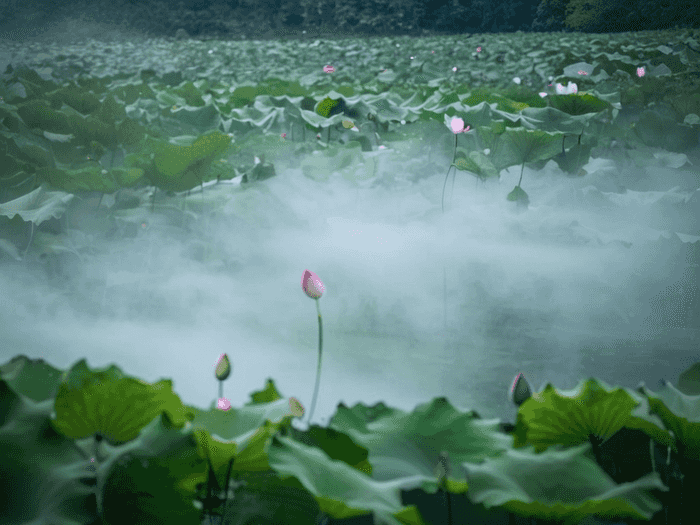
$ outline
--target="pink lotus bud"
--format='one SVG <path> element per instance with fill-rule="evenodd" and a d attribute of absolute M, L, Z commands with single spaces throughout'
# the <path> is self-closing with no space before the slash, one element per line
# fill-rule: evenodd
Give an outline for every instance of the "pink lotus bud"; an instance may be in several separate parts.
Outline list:
<path fill-rule="evenodd" d="M 325 290 L 325 288 L 322 282 L 318 276 L 314 272 L 310 272 L 308 269 L 304 271 L 301 282 L 302 288 L 306 295 L 313 299 L 317 299 L 321 297 L 321 296 Z"/>
<path fill-rule="evenodd" d="M 231 406 L 230 402 L 228 399 L 224 398 L 219 398 L 217 402 L 217 408 L 221 410 L 229 410 Z"/>
<path fill-rule="evenodd" d="M 522 373 L 519 373 L 515 378 L 509 393 L 509 397 L 514 404 L 518 406 L 522 405 L 532 395 L 530 387 L 527 381 Z"/>
<path fill-rule="evenodd" d="M 289 405 L 291 414 L 295 417 L 301 418 L 305 411 L 303 406 L 297 398 L 291 397 L 289 400 Z"/>
<path fill-rule="evenodd" d="M 231 368 L 230 361 L 225 353 L 220 356 L 215 369 L 215 375 L 218 380 L 222 381 L 228 378 L 231 372 Z"/>

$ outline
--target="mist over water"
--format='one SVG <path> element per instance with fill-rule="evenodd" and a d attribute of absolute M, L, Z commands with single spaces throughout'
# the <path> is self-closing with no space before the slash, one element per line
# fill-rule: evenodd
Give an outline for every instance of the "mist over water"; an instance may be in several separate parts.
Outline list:
<path fill-rule="evenodd" d="M 502 173 L 501 180 L 475 186 L 474 178 L 458 172 L 453 194 L 448 182 L 444 217 L 440 207 L 444 168 L 414 183 L 402 179 L 395 150 L 380 151 L 380 174 L 396 178 L 390 187 L 356 188 L 335 173 L 326 184 L 307 179 L 298 169 L 278 170 L 278 176 L 241 190 L 238 180 L 204 187 L 204 194 L 230 199 L 220 213 L 191 223 L 188 234 L 162 223 L 144 207 L 145 227 L 133 238 L 106 240 L 94 237 L 92 257 L 64 254 L 48 261 L 3 262 L 0 280 L 3 300 L 0 330 L 0 362 L 22 353 L 64 369 L 85 357 L 90 367 L 116 366 L 149 382 L 168 377 L 185 403 L 208 409 L 219 391 L 213 370 L 220 353 L 228 353 L 234 369 L 223 390 L 235 408 L 249 401 L 249 395 L 272 377 L 283 396 L 297 396 L 308 410 L 315 378 L 318 341 L 316 307 L 301 289 L 301 275 L 307 267 L 321 278 L 327 289 L 320 300 L 324 334 L 322 378 L 314 422 L 325 423 L 339 402 L 373 404 L 380 401 L 407 411 L 437 396 L 446 396 L 454 406 L 513 421 L 516 408 L 509 406 L 506 392 L 515 374 L 521 371 L 536 389 L 549 381 L 562 390 L 574 387 L 578 381 L 594 375 L 610 384 L 634 387 L 642 380 L 654 388 L 661 376 L 675 383 L 678 374 L 698 358 L 698 315 L 697 254 L 673 232 L 685 233 L 685 240 L 695 240 L 700 192 L 667 185 L 662 172 L 655 176 L 660 191 L 603 192 L 593 185 L 620 184 L 632 168 L 610 169 L 607 175 L 570 179 L 549 164 L 541 173 L 526 169 L 522 184 L 530 196 L 530 209 L 520 211 L 504 198 L 521 175 L 515 167 Z M 89 210 L 97 205 L 97 197 L 85 201 L 67 221 L 80 221 L 80 230 L 89 236 Z M 443 270 L 447 286 L 445 315 Z M 197 190 L 187 200 L 203 198 Z"/>
<path fill-rule="evenodd" d="M 132 238 L 119 233 L 104 240 L 97 217 L 99 193 L 81 202 L 63 220 L 76 244 L 87 242 L 92 249 L 81 256 L 62 252 L 41 258 L 30 251 L 25 261 L 0 260 L 0 363 L 21 353 L 65 370 L 84 357 L 91 368 L 115 364 L 126 373 L 150 382 L 169 377 L 184 403 L 209 409 L 219 392 L 213 373 L 219 354 L 227 352 L 234 369 L 223 390 L 235 408 L 242 405 L 272 377 L 282 396 L 296 396 L 308 410 L 314 385 L 318 345 L 316 305 L 300 289 L 305 268 L 317 273 L 326 287 L 319 304 L 323 318 L 323 368 L 314 422 L 326 423 L 339 402 L 373 404 L 380 401 L 407 411 L 440 395 L 459 408 L 513 421 L 516 408 L 508 403 L 507 390 L 517 372 L 523 372 L 535 390 L 549 382 L 564 390 L 593 375 L 612 385 L 634 387 L 642 380 L 653 389 L 662 377 L 675 384 L 678 374 L 700 358 L 699 236 L 700 182 L 696 162 L 691 169 L 644 168 L 593 158 L 584 177 L 568 178 L 551 162 L 541 172 L 526 168 L 522 184 L 530 199 L 529 210 L 520 210 L 505 198 L 521 177 L 519 166 L 502 172 L 500 180 L 476 185 L 473 177 L 458 171 L 454 187 L 448 182 L 444 215 L 441 210 L 441 191 L 450 160 L 432 152 L 433 168 L 418 178 L 406 175 L 406 163 L 428 155 L 419 147 L 410 159 L 390 149 L 378 152 L 380 185 L 356 187 L 335 172 L 327 183 L 310 180 L 297 169 L 277 169 L 277 176 L 241 190 L 238 179 L 204 186 L 204 197 L 226 201 L 220 212 L 191 220 L 191 215 L 172 212 L 188 222 L 184 231 L 143 205 L 143 225 Z M 201 199 L 200 189 L 194 189 L 186 201 Z M 114 202 L 105 195 L 102 208 Z"/>

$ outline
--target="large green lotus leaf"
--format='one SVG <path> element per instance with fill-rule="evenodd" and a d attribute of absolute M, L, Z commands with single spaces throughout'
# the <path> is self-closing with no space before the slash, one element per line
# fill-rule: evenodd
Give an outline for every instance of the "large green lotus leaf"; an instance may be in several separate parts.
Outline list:
<path fill-rule="evenodd" d="M 555 95 L 550 98 L 550 102 L 551 106 L 567 114 L 578 116 L 590 113 L 598 113 L 607 109 L 610 107 L 610 103 L 602 100 L 588 93 L 574 93 L 566 95 Z"/>
<path fill-rule="evenodd" d="M 678 384 L 678 389 L 688 396 L 696 396 L 700 395 L 700 362 L 694 364 L 679 375 Z"/>
<path fill-rule="evenodd" d="M 468 494 L 472 503 L 483 505 L 487 508 L 499 507 L 521 516 L 529 516 L 562 524 L 579 524 L 588 516 L 595 515 L 611 519 L 627 516 L 642 520 L 648 520 L 663 507 L 653 494 L 653 490 L 668 490 L 662 482 L 658 473 L 652 473 L 632 482 L 616 484 L 590 456 L 591 444 L 584 444 L 570 449 L 552 449 L 542 453 L 535 453 L 532 449 L 508 450 L 498 457 L 489 457 L 479 464 L 462 463 L 469 486 Z"/>
<path fill-rule="evenodd" d="M 551 132 L 580 133 L 586 124 L 594 115 L 585 114 L 583 115 L 574 115 L 568 114 L 553 107 L 548 106 L 541 108 L 535 108 L 531 107 L 523 109 L 520 115 L 520 122 L 521 126 L 527 129 Z"/>
<path fill-rule="evenodd" d="M 100 106 L 95 113 L 95 116 L 106 122 L 112 122 L 116 120 L 124 119 L 126 115 L 124 104 L 117 102 L 112 93 L 106 95 Z"/>
<path fill-rule="evenodd" d="M 104 193 L 114 193 L 118 188 L 116 182 L 109 176 L 109 172 L 101 167 L 101 165 L 92 165 L 78 169 L 41 168 L 37 170 L 37 176 L 42 180 L 49 182 L 52 186 L 69 192 L 86 191 L 98 191 Z"/>
<path fill-rule="evenodd" d="M 162 412 L 168 413 L 171 420 L 181 425 L 192 417 L 179 398 L 172 390 L 172 380 L 162 380 L 152 384 L 125 375 L 120 369 L 113 365 L 104 369 L 90 369 L 83 358 L 63 374 L 54 405 L 56 416 L 51 422 L 54 428 L 64 435 L 73 439 L 80 439 L 100 433 L 112 444 L 127 442 L 137 437 L 141 430 Z M 129 403 L 124 403 L 124 399 L 129 399 Z"/>
<path fill-rule="evenodd" d="M 3 377 L 0 381 L 0 418 L 3 422 L 0 438 L 0 478 L 3 484 L 2 507 L 2 524 L 7 525 L 19 525 L 29 523 L 92 523 L 100 519 L 95 508 L 95 479 L 85 470 L 90 464 L 73 440 L 57 434 L 48 424 L 53 407 L 53 399 L 34 400 L 34 395 L 50 394 L 48 390 L 30 389 L 27 394 L 15 391 L 14 385 L 4 379 L 8 366 L 3 364 L 2 371 Z M 29 372 L 26 377 L 32 381 L 45 377 L 52 384 L 45 370 L 37 370 L 36 374 Z M 25 376 L 24 365 L 19 373 Z"/>
<path fill-rule="evenodd" d="M 196 446 L 189 431 L 184 431 L 162 414 L 143 429 L 136 446 L 118 447 L 100 468 L 98 475 L 98 491 L 97 506 L 101 522 L 109 524 L 126 523 L 133 525 L 162 525 L 198 523 L 201 516 L 200 510 L 196 508 L 194 495 L 183 487 L 179 480 L 186 479 L 194 484 L 206 482 L 205 462 L 196 456 Z"/>
<path fill-rule="evenodd" d="M 574 390 L 559 391 L 548 383 L 543 391 L 534 394 L 520 406 L 515 434 L 515 447 L 533 444 L 538 453 L 553 445 L 575 446 L 589 441 L 589 436 L 593 435 L 604 442 L 624 427 L 640 429 L 656 441 L 667 446 L 674 446 L 674 440 L 657 415 L 650 415 L 648 400 L 637 392 L 619 387 L 613 389 L 601 381 L 593 378 L 580 382 Z"/>
<path fill-rule="evenodd" d="M 111 90 L 112 95 L 121 100 L 127 105 L 131 105 L 139 99 L 151 100 L 151 101 L 155 102 L 156 94 L 149 85 L 142 82 L 131 79 L 123 81 L 116 81 L 118 85 Z"/>
<path fill-rule="evenodd" d="M 144 170 L 139 168 L 130 168 L 126 169 L 122 168 L 114 168 L 110 171 L 112 175 L 118 183 L 121 188 L 126 188 L 133 187 L 144 175 Z"/>
<path fill-rule="evenodd" d="M 512 202 L 516 202 L 519 206 L 527 206 L 529 203 L 529 198 L 527 193 L 519 186 L 515 186 L 513 190 L 507 195 L 507 200 Z"/>
<path fill-rule="evenodd" d="M 699 128 L 677 123 L 671 118 L 661 115 L 654 111 L 650 110 L 645 110 L 641 114 L 637 122 L 634 127 L 634 132 L 642 141 L 645 145 L 653 147 L 660 147 L 672 152 L 682 153 L 698 145 Z"/>
<path fill-rule="evenodd" d="M 0 376 L 14 391 L 35 401 L 43 401 L 54 397 L 61 379 L 61 371 L 50 365 L 42 359 L 32 359 L 24 355 L 18 355 L 6 363 L 0 366 Z"/>
<path fill-rule="evenodd" d="M 187 137 L 171 140 L 185 145 L 159 142 L 151 139 L 148 144 L 155 153 L 154 162 L 156 170 L 147 174 L 155 185 L 162 189 L 177 192 L 189 190 L 203 182 L 209 172 L 209 168 L 214 158 L 227 150 L 231 142 L 231 138 L 217 130 L 194 139 Z"/>
<path fill-rule="evenodd" d="M 186 81 L 178 87 L 171 90 L 174 95 L 180 96 L 184 100 L 186 105 L 194 107 L 203 107 L 205 104 L 201 93 L 206 90 L 205 86 L 201 86 L 205 89 L 199 90 L 192 81 Z"/>
<path fill-rule="evenodd" d="M 700 395 L 687 394 L 673 387 L 671 383 L 663 381 L 662 388 L 655 392 L 645 387 L 642 382 L 636 390 L 643 395 L 648 402 L 648 406 L 644 407 L 648 413 L 653 413 L 655 418 L 659 418 L 663 423 L 664 428 L 673 433 L 675 439 L 658 441 L 672 448 L 676 452 L 690 459 L 697 461 L 700 457 Z M 693 389 L 687 388 L 688 382 L 679 378 L 679 386 L 692 393 Z M 691 372 L 697 374 L 697 364 L 695 370 Z M 636 413 L 641 413 L 640 409 Z"/>
<path fill-rule="evenodd" d="M 8 84 L 12 84 L 15 80 L 23 89 L 26 96 L 20 97 L 28 100 L 37 99 L 43 99 L 46 94 L 54 91 L 59 88 L 56 82 L 50 79 L 50 69 L 47 76 L 47 69 L 34 69 L 21 65 L 13 72 L 11 65 L 8 65 L 6 72 L 11 75 L 7 80 Z"/>
<path fill-rule="evenodd" d="M 36 137 L 28 136 L 30 137 L 29 141 L 22 136 L 19 135 L 15 137 L 15 142 L 18 148 L 31 163 L 38 167 L 45 167 L 54 165 L 54 160 L 50 148 L 43 144 L 39 146 L 39 141 Z"/>
<path fill-rule="evenodd" d="M 60 218 L 65 212 L 74 195 L 68 194 L 62 191 L 50 191 L 43 185 L 29 193 L 11 201 L 0 204 L 0 214 L 12 219 L 15 215 L 19 215 L 24 221 L 31 222 L 36 226 L 40 226 L 43 222 L 52 218 Z"/>
<path fill-rule="evenodd" d="M 68 117 L 63 111 L 53 109 L 49 102 L 41 100 L 32 100 L 17 106 L 17 113 L 29 128 L 37 128 L 47 131 L 60 134 L 70 134 L 73 129 Z"/>
<path fill-rule="evenodd" d="M 92 115 L 84 117 L 71 108 L 65 107 L 64 112 L 68 115 L 68 119 L 70 126 L 70 131 L 82 144 L 87 145 L 94 141 L 98 142 L 106 146 L 112 146 L 118 144 L 118 136 L 116 123 L 112 121 L 107 123 Z"/>
<path fill-rule="evenodd" d="M 494 177 L 498 177 L 499 173 L 494 166 L 490 159 L 482 151 L 471 151 L 468 157 L 463 157 L 457 158 L 454 164 L 456 168 L 462 171 L 466 171 L 471 173 L 483 180 Z"/>
<path fill-rule="evenodd" d="M 210 129 L 217 129 L 221 122 L 221 117 L 219 111 L 215 106 L 209 104 L 201 107 L 186 106 L 180 107 L 169 106 L 161 110 L 159 123 L 163 131 L 170 136 L 175 136 L 193 132 L 198 134 Z"/>
<path fill-rule="evenodd" d="M 355 141 L 349 142 L 350 150 L 333 147 L 325 150 L 316 155 L 304 157 L 301 162 L 301 168 L 304 175 L 314 180 L 321 181 L 327 181 L 329 177 L 333 172 L 341 170 L 351 165 L 357 158 L 353 153 L 356 149 Z"/>
<path fill-rule="evenodd" d="M 101 104 L 99 98 L 88 90 L 79 86 L 75 82 L 71 82 L 68 86 L 65 86 L 55 91 L 48 96 L 54 107 L 60 108 L 64 103 L 84 115 L 90 114 L 97 110 Z"/>
<path fill-rule="evenodd" d="M 456 116 L 462 117 L 466 125 L 468 124 L 477 129 L 481 126 L 489 126 L 494 119 L 492 106 L 486 102 L 482 102 L 477 105 L 473 106 L 466 105 L 463 100 L 459 105 L 456 104 L 451 107 L 455 107 L 457 113 Z M 449 129 L 450 124 L 446 117 L 444 120 Z"/>
<path fill-rule="evenodd" d="M 504 145 L 504 152 L 499 152 L 499 154 L 508 155 L 514 159 L 518 165 L 530 162 L 534 162 L 550 158 L 559 153 L 562 137 L 562 133 L 551 133 L 538 130 L 515 129 L 509 128 L 503 133 L 502 138 Z"/>
<path fill-rule="evenodd" d="M 553 157 L 553 159 L 562 170 L 567 173 L 573 175 L 577 174 L 581 175 L 582 168 L 589 162 L 592 147 L 590 146 L 579 144 L 575 144 L 572 148 Z"/>
<path fill-rule="evenodd" d="M 321 510 L 336 519 L 348 518 L 365 515 L 372 512 L 381 516 L 381 523 L 421 523 L 416 507 L 404 507 L 402 503 L 401 490 L 410 490 L 426 479 L 422 476 L 390 481 L 378 481 L 340 461 L 332 459 L 321 450 L 282 436 L 274 436 L 269 451 L 269 460 L 271 468 L 284 480 L 295 478 L 300 481 L 306 490 L 312 494 L 319 503 Z M 411 510 L 411 521 L 400 521 L 396 518 Z"/>

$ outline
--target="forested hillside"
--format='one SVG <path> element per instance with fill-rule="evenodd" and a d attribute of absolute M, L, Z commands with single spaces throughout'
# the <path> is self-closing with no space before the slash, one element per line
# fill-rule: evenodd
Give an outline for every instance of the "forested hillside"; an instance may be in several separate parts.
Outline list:
<path fill-rule="evenodd" d="M 694 0 L 556 0 L 184 0 L 173 2 L 166 0 L 75 0 L 57 4 L 52 0 L 8 0 L 9 8 L 0 11 L 0 36 L 9 32 L 16 32 L 18 27 L 44 27 L 53 25 L 62 17 L 85 22 L 98 22 L 116 26 L 123 30 L 136 30 L 155 36 L 174 36 L 179 28 L 181 35 L 200 38 L 215 37 L 239 39 L 271 39 L 304 34 L 312 35 L 412 35 L 473 33 L 578 31 L 592 33 L 606 33 L 700 27 L 700 3 Z"/>

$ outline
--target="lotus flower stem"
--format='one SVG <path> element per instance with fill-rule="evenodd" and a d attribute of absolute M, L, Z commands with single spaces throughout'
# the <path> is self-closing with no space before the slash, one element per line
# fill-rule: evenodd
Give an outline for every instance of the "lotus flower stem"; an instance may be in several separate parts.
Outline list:
<path fill-rule="evenodd" d="M 217 400 L 224 400 L 223 391 L 223 383 L 230 375 L 232 370 L 232 366 L 228 357 L 226 353 L 221 354 L 215 368 L 215 377 L 219 383 L 219 394 Z M 217 402 L 218 407 L 218 401 Z"/>
<path fill-rule="evenodd" d="M 314 412 L 318 394 L 320 380 L 322 357 L 322 318 L 318 301 L 325 289 L 323 284 L 318 275 L 308 270 L 305 270 L 302 277 L 301 285 L 305 294 L 316 301 L 316 305 L 318 317 L 319 329 L 319 346 L 317 370 L 316 381 L 311 406 L 309 413 L 308 422 L 310 424 Z"/>
<path fill-rule="evenodd" d="M 322 359 L 322 318 L 319 305 L 318 299 L 315 299 L 318 317 L 319 331 L 319 348 L 316 380 L 313 394 L 312 399 L 312 403 L 310 408 L 308 421 L 310 425 L 312 419 L 316 404 L 320 382 L 321 367 Z"/>
<path fill-rule="evenodd" d="M 444 328 L 446 331 L 447 327 L 446 319 L 447 303 L 446 296 L 447 292 L 446 279 L 446 267 L 443 263 L 443 296 L 444 302 L 443 300 L 444 306 Z"/>

